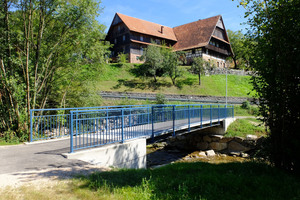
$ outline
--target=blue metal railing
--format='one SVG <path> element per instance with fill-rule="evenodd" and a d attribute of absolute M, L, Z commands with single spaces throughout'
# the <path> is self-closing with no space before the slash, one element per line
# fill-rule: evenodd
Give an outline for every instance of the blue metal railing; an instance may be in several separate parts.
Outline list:
<path fill-rule="evenodd" d="M 174 136 L 176 130 L 186 129 L 189 131 L 194 127 L 212 126 L 219 123 L 224 119 L 228 117 L 234 117 L 234 107 L 215 104 L 210 105 L 202 104 L 187 104 L 185 105 L 138 105 L 80 108 L 56 109 L 39 109 L 31 110 L 31 141 L 62 137 L 71 135 L 70 140 L 70 152 L 77 150 L 118 142 L 123 142 L 127 140 L 144 136 L 153 137 L 165 133 L 173 133 Z"/>
<path fill-rule="evenodd" d="M 69 136 L 70 132 L 70 111 L 79 110 L 105 109 L 125 108 L 146 107 L 143 105 L 121 105 L 117 106 L 112 106 L 90 107 L 68 108 L 60 108 L 56 109 L 52 108 L 48 109 L 30 109 L 30 140 L 31 142 L 35 141 L 62 137 Z"/>
<path fill-rule="evenodd" d="M 192 105 L 155 105 L 142 107 L 130 108 L 103 109 L 87 110 L 75 110 L 70 112 L 71 118 L 71 129 L 72 137 L 70 137 L 70 152 L 81 149 L 89 148 L 123 141 L 144 136 L 150 137 L 154 137 L 161 134 L 172 132 L 174 136 L 177 130 L 188 129 L 189 131 L 193 127 L 213 126 L 227 117 L 233 117 L 233 106 L 227 107 L 223 105 L 200 105 L 194 104 Z"/>

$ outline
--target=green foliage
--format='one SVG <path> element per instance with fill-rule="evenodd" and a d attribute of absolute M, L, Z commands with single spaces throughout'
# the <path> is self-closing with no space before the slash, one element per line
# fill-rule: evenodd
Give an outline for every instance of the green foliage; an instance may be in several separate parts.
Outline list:
<path fill-rule="evenodd" d="M 257 42 L 254 47 L 254 55 L 251 60 L 251 65 L 257 72 L 257 76 L 253 77 L 254 88 L 256 89 L 260 104 L 259 103 L 260 112 L 270 130 L 270 134 L 269 157 L 276 166 L 289 170 L 300 172 L 300 154 L 295 152 L 300 152 L 300 135 L 298 134 L 300 129 L 300 70 L 300 47 L 299 49 L 300 39 L 299 35 L 300 29 L 300 0 L 267 1 L 257 0 L 258 1 L 248 0 L 244 0 L 240 3 L 247 9 L 246 16 L 248 19 L 248 23 L 251 27 L 248 35 Z"/>
<path fill-rule="evenodd" d="M 234 62 L 235 68 L 242 69 L 250 69 L 250 59 L 252 51 L 251 47 L 253 46 L 254 40 L 253 42 L 249 36 L 248 38 L 246 34 L 245 36 L 241 31 L 237 31 L 227 30 L 228 35 L 234 54 L 232 58 Z"/>
<path fill-rule="evenodd" d="M 158 46 L 154 43 L 152 41 L 152 45 L 150 45 L 145 49 L 145 53 L 144 54 L 140 59 L 145 60 L 145 64 L 140 66 L 138 70 L 135 71 L 139 74 L 143 74 L 145 76 L 149 76 L 149 75 L 153 77 L 156 84 L 157 80 L 157 77 L 164 75 L 166 75 L 170 77 L 173 85 L 175 86 L 176 84 L 176 79 L 182 75 L 182 70 L 181 72 L 179 65 L 180 67 L 181 62 L 179 58 L 182 53 L 178 52 L 178 53 L 172 51 L 172 49 L 164 45 L 162 46 Z"/>
<path fill-rule="evenodd" d="M 251 106 L 250 104 L 250 106 L 245 108 L 242 104 L 241 106 L 235 106 L 234 108 L 235 116 L 258 116 L 259 114 L 258 110 L 259 112 L 259 110 L 257 106 L 255 105 Z"/>
<path fill-rule="evenodd" d="M 166 104 L 167 103 L 167 99 L 166 99 L 165 95 L 159 93 L 157 94 L 156 95 L 156 102 L 155 100 L 156 104 Z"/>
<path fill-rule="evenodd" d="M 161 51 L 163 58 L 163 70 L 171 79 L 173 85 L 175 86 L 176 84 L 176 79 L 182 75 L 182 70 L 180 70 L 181 68 L 179 67 L 180 65 L 181 64 L 179 59 L 180 55 L 179 53 L 173 52 L 171 48 L 162 47 Z"/>
<path fill-rule="evenodd" d="M 93 0 L 60 1 L 54 0 L 45 1 L 39 0 L 35 1 L 27 0 L 22 1 L 0 1 L 0 110 L 0 132 L 11 130 L 17 134 L 17 137 L 22 137 L 23 133 L 28 133 L 29 115 L 29 110 L 35 108 L 54 107 L 64 104 L 66 95 L 73 86 L 81 82 L 81 85 L 90 85 L 83 82 L 87 79 L 81 75 L 82 66 L 103 63 L 107 62 L 109 53 L 109 44 L 103 42 L 105 27 L 97 22 L 96 17 L 101 10 L 99 1 Z"/>
<path fill-rule="evenodd" d="M 246 109 L 250 109 L 250 102 L 249 101 L 245 101 L 244 103 L 243 101 L 241 108 Z"/>
<path fill-rule="evenodd" d="M 237 119 L 236 121 L 229 125 L 225 135 L 227 137 L 232 137 L 236 136 L 241 137 L 246 137 L 247 135 L 266 136 L 267 134 L 265 130 L 265 128 L 262 124 L 261 121 L 254 119 L 251 118 L 247 119 Z"/>
<path fill-rule="evenodd" d="M 148 46 L 145 50 L 145 52 L 143 56 L 140 58 L 143 60 L 145 60 L 145 63 L 148 67 L 148 73 L 154 78 L 154 82 L 157 82 L 157 79 L 158 71 L 162 69 L 163 67 L 163 57 L 161 53 L 161 47 L 158 46 L 153 43 L 151 44 L 153 45 L 148 45 Z"/>
<path fill-rule="evenodd" d="M 210 63 L 206 61 L 201 57 L 197 57 L 193 59 L 192 65 L 190 71 L 193 73 L 198 75 L 198 82 L 200 86 L 201 84 L 201 74 L 202 76 L 205 72 L 205 70 L 209 68 L 210 64 Z M 212 64 L 211 66 L 213 66 Z"/>
<path fill-rule="evenodd" d="M 128 54 L 120 53 L 119 53 L 117 57 L 117 62 L 120 63 L 128 63 Z"/>

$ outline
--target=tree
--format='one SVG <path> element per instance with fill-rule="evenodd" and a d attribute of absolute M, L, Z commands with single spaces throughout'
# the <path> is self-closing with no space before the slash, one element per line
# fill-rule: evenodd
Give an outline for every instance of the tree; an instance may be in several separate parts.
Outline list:
<path fill-rule="evenodd" d="M 163 47 L 162 46 L 161 53 L 162 51 L 163 61 L 163 70 L 171 79 L 173 85 L 175 86 L 176 84 L 176 79 L 182 75 L 182 72 L 179 67 L 180 63 L 179 58 L 181 53 L 173 52 L 171 48 Z"/>
<path fill-rule="evenodd" d="M 191 72 L 198 75 L 199 85 L 201 85 L 201 75 L 205 73 L 205 70 L 209 65 L 210 64 L 201 57 L 196 57 L 195 59 L 194 57 L 191 68 Z"/>
<path fill-rule="evenodd" d="M 59 0 L 26 0 L 18 1 L 0 0 L 0 28 L 1 32 L 0 37 L 0 108 L 0 131 L 13 130 L 18 134 L 28 131 L 28 127 L 30 116 L 30 109 L 46 107 L 50 97 L 55 91 L 57 81 L 61 80 L 71 68 L 76 68 L 84 64 L 98 62 L 104 62 L 107 57 L 107 51 L 108 45 L 101 41 L 105 37 L 104 33 L 105 27 L 97 22 L 96 17 L 99 11 L 101 11 L 100 2 L 93 0 L 57 1 Z"/>
<path fill-rule="evenodd" d="M 154 43 L 151 44 L 153 45 L 148 45 L 148 46 L 145 50 L 145 51 L 142 57 L 140 58 L 143 60 L 145 60 L 145 64 L 148 65 L 148 73 L 154 78 L 154 82 L 157 82 L 157 72 L 163 68 L 163 57 L 161 53 L 161 47 L 158 46 Z"/>
<path fill-rule="evenodd" d="M 300 39 L 299 35 L 300 29 L 300 0 L 283 0 L 279 1 L 271 0 L 244 0 L 239 3 L 244 6 L 247 10 L 245 17 L 248 17 L 248 24 L 250 24 L 250 29 L 248 35 L 257 42 L 254 47 L 253 56 L 251 60 L 251 65 L 258 72 L 253 78 L 253 83 L 258 95 L 260 112 L 264 120 L 270 131 L 269 138 L 268 154 L 271 162 L 278 167 L 299 172 L 300 168 L 300 137 L 299 131 L 300 129 L 300 59 L 300 47 L 299 49 Z"/>
<path fill-rule="evenodd" d="M 229 39 L 233 50 L 234 54 L 232 57 L 232 59 L 234 63 L 234 67 L 237 68 L 243 69 L 244 68 L 249 68 L 250 63 L 249 62 L 251 54 L 252 51 L 251 51 L 254 41 L 250 40 L 252 39 L 246 36 L 248 35 L 244 35 L 241 31 L 235 31 L 227 30 Z"/>

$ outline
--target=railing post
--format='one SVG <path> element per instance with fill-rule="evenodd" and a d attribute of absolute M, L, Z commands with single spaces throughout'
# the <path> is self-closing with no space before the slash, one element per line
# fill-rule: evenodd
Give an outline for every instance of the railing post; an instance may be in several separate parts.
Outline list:
<path fill-rule="evenodd" d="M 73 153 L 73 111 L 70 111 L 70 153 Z"/>
<path fill-rule="evenodd" d="M 232 118 L 234 118 L 234 105 L 232 105 Z"/>
<path fill-rule="evenodd" d="M 210 105 L 210 126 L 212 126 L 212 105 Z"/>
<path fill-rule="evenodd" d="M 227 105 L 225 105 L 225 120 L 227 117 Z"/>
<path fill-rule="evenodd" d="M 148 106 L 147 110 L 148 114 L 148 123 L 146 124 L 150 124 L 150 110 Z"/>
<path fill-rule="evenodd" d="M 108 117 L 109 115 L 108 111 L 108 107 L 106 110 L 106 135 L 108 132 L 108 128 L 109 122 L 108 119 L 109 121 Z"/>
<path fill-rule="evenodd" d="M 122 109 L 122 130 L 121 128 L 122 132 L 122 143 L 124 143 L 124 109 Z"/>
<path fill-rule="evenodd" d="M 33 140 L 33 115 L 32 117 L 33 113 L 31 109 L 30 112 L 30 136 L 29 141 L 32 142 Z"/>
<path fill-rule="evenodd" d="M 188 132 L 190 132 L 190 105 L 188 105 Z"/>
<path fill-rule="evenodd" d="M 201 105 L 200 108 L 200 124 L 201 122 L 200 128 L 204 127 L 203 126 L 203 105 Z"/>
<path fill-rule="evenodd" d="M 154 106 L 151 107 L 152 117 L 152 137 L 151 135 L 153 142 L 154 140 Z"/>
<path fill-rule="evenodd" d="M 218 124 L 220 124 L 220 105 L 218 105 Z"/>
<path fill-rule="evenodd" d="M 175 137 L 175 105 L 173 105 L 173 137 Z"/>
<path fill-rule="evenodd" d="M 130 106 L 129 111 L 129 127 L 131 127 L 131 112 L 132 106 Z"/>

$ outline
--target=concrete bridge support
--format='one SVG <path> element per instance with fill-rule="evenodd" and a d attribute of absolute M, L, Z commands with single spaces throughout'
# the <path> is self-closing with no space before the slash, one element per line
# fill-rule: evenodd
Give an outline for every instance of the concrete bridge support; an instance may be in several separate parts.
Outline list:
<path fill-rule="evenodd" d="M 227 129 L 231 123 L 235 121 L 237 119 L 235 118 L 227 118 L 223 120 L 219 126 L 212 127 L 208 127 L 205 131 L 207 133 L 219 135 L 224 135 L 226 133 Z"/>
<path fill-rule="evenodd" d="M 146 138 L 138 138 L 140 139 L 129 140 L 123 143 L 119 143 L 115 144 L 107 145 L 101 147 L 85 150 L 80 151 L 73 153 L 63 154 L 69 159 L 76 159 L 91 163 L 100 166 L 106 167 L 129 168 L 146 168 Z"/>

